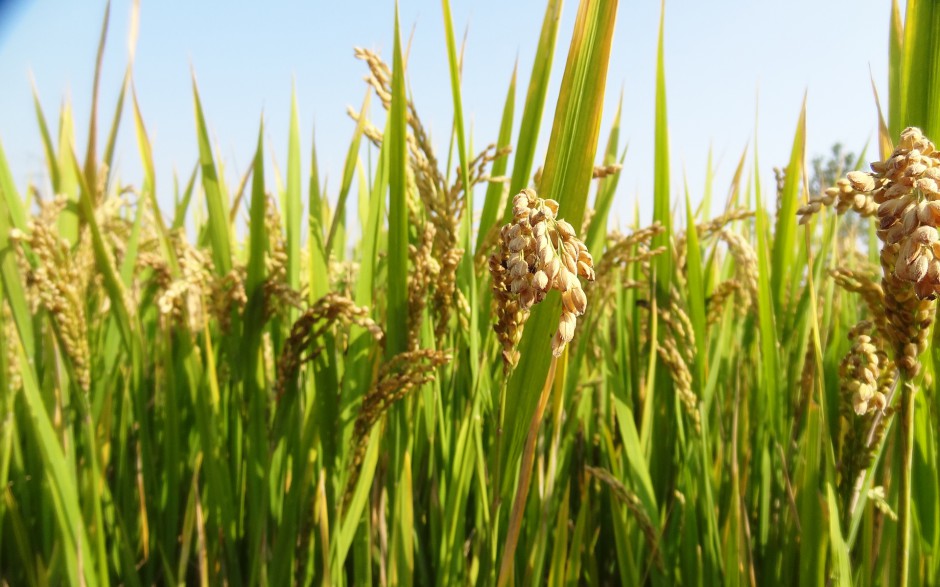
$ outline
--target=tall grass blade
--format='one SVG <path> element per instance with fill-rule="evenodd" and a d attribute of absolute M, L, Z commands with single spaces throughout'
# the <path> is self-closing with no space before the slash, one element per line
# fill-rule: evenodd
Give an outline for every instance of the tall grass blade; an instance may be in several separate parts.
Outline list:
<path fill-rule="evenodd" d="M 668 246 L 672 237 L 672 223 L 668 125 L 666 91 L 664 47 L 665 33 L 665 0 L 661 4 L 657 51 L 655 88 L 654 159 L 653 220 L 662 224 L 665 230 L 653 239 L 652 247 Z M 661 305 L 666 299 L 672 276 L 672 255 L 659 255 L 655 261 L 655 281 L 658 301 Z"/>
<path fill-rule="evenodd" d="M 287 277 L 289 286 L 296 290 L 300 290 L 300 271 L 301 231 L 303 211 L 301 196 L 301 162 L 299 116 L 297 102 L 296 89 L 293 89 L 291 95 L 290 120 L 288 145 L 287 178 L 285 197 L 284 219 L 286 223 L 287 257 Z M 259 170 L 255 165 L 255 171 Z"/>
<path fill-rule="evenodd" d="M 617 171 L 612 175 L 599 180 L 591 219 L 584 241 L 590 251 L 602 251 L 605 246 L 609 215 L 613 202 L 621 172 Z M 626 147 L 618 158 L 618 148 L 623 100 L 623 91 L 621 91 L 617 111 L 614 117 L 608 137 L 603 163 L 604 165 L 623 164 L 627 152 Z"/>
<path fill-rule="evenodd" d="M 529 82 L 517 140 L 514 146 L 514 160 L 509 192 L 511 196 L 529 185 L 545 101 L 554 57 L 558 28 L 561 16 L 562 0 L 548 0 L 545 12 Z M 512 218 L 511 199 L 509 199 L 503 212 L 503 223 L 508 222 Z"/>
<path fill-rule="evenodd" d="M 701 252 L 697 230 L 695 228 L 695 220 L 687 185 L 685 193 L 686 216 L 688 293 L 689 315 L 692 324 L 696 347 L 695 374 L 699 389 L 704 389 L 706 378 L 705 370 L 706 364 L 706 348 L 707 340 L 706 329 L 705 288 Z M 710 397 L 703 398 L 705 405 L 710 403 Z"/>
<path fill-rule="evenodd" d="M 493 182 L 488 185 L 481 213 L 475 250 L 477 255 L 484 254 L 483 248 L 486 239 L 497 226 L 500 211 L 505 209 L 505 194 L 508 190 L 506 184 Z M 496 144 L 498 149 L 509 147 L 512 133 L 518 62 L 513 71 L 503 108 L 498 137 Z M 500 177 L 505 174 L 508 166 L 508 156 L 497 159 L 494 163 L 491 170 L 491 176 Z"/>
<path fill-rule="evenodd" d="M 232 262 L 231 247 L 231 229 L 229 219 L 229 205 L 220 186 L 221 181 L 209 141 L 208 132 L 194 74 L 193 77 L 193 90 L 197 136 L 199 145 L 200 163 L 203 189 L 205 193 L 208 212 L 208 233 L 216 272 L 223 276 L 231 271 Z"/>
<path fill-rule="evenodd" d="M 888 121 L 890 130 L 889 137 L 899 137 L 902 129 L 902 121 L 904 117 L 904 90 L 902 84 L 903 68 L 903 56 L 904 24 L 902 19 L 898 0 L 892 0 L 889 21 L 888 81 L 888 100 L 889 110 Z M 883 155 L 888 156 L 890 151 Z"/>
<path fill-rule="evenodd" d="M 335 239 L 345 218 L 346 203 L 354 174 L 359 151 L 361 138 L 367 117 L 371 96 L 371 92 L 366 92 L 359 114 L 358 121 L 346 158 L 342 180 L 336 208 L 325 248 L 325 255 L 328 260 L 333 248 Z"/>
<path fill-rule="evenodd" d="M 561 88 L 541 183 L 541 196 L 559 199 L 559 216 L 575 226 L 580 226 L 585 208 L 597 145 L 617 3 L 612 1 L 581 2 L 578 13 Z M 550 297 L 534 308 L 525 330 L 520 345 L 521 358 L 509 381 L 506 397 L 506 441 L 502 464 L 505 483 L 511 483 L 513 476 L 508 474 L 521 453 L 522 444 L 538 399 L 538 391 L 548 372 L 551 356 L 550 339 L 558 323 L 560 298 Z"/>
<path fill-rule="evenodd" d="M 88 138 L 85 156 L 84 171 L 86 184 L 94 187 L 97 183 L 97 155 L 96 151 L 97 135 L 97 121 L 98 105 L 101 71 L 110 14 L 110 1 L 106 4 L 96 57 L 95 70 L 92 88 L 92 94 L 90 114 L 88 129 Z"/>
<path fill-rule="evenodd" d="M 806 123 L 806 95 L 803 100 L 795 134 L 778 209 L 772 247 L 771 290 L 774 294 L 774 306 L 776 315 L 781 318 L 784 314 L 784 295 L 789 289 L 784 281 L 793 274 L 793 267 L 795 239 L 799 190 L 801 183 L 801 173 L 804 166 Z"/>
<path fill-rule="evenodd" d="M 909 0 L 905 16 L 901 80 L 904 103 L 899 127 L 914 126 L 921 128 L 928 137 L 937 137 L 940 133 L 940 79 L 935 66 L 940 60 L 940 46 L 937 42 L 937 36 L 940 32 L 940 9 L 935 2 L 927 0 Z"/>
<path fill-rule="evenodd" d="M 16 190 L 1 145 L 0 148 L 0 269 L 6 301 L 10 308 L 13 320 L 20 338 L 29 353 L 34 352 L 35 347 L 34 328 L 23 282 L 9 238 L 11 229 L 16 228 L 22 231 L 26 229 L 25 211 Z"/>
<path fill-rule="evenodd" d="M 408 251 L 408 221 L 406 171 L 407 159 L 406 136 L 406 100 L 404 80 L 404 61 L 402 55 L 397 3 L 396 2 L 392 78 L 392 97 L 389 112 L 389 128 L 385 139 L 389 145 L 389 206 L 387 324 L 386 356 L 390 357 L 406 349 L 406 339 L 408 326 L 407 295 Z"/>
<path fill-rule="evenodd" d="M 78 499 L 78 490 L 52 422 L 43 401 L 29 357 L 22 344 L 15 344 L 23 380 L 23 397 L 32 422 L 29 429 L 42 456 L 45 472 L 48 476 L 55 518 L 58 525 L 62 551 L 70 582 L 77 584 L 98 585 L 98 579 L 93 565 L 92 544 L 86 532 L 86 525 Z"/>
<path fill-rule="evenodd" d="M 325 240 L 322 196 L 320 190 L 319 172 L 315 142 L 315 136 L 311 141 L 311 167 L 308 192 L 308 252 L 310 259 L 308 282 L 309 291 L 308 300 L 311 305 L 329 291 L 328 266 L 325 244 Z"/>

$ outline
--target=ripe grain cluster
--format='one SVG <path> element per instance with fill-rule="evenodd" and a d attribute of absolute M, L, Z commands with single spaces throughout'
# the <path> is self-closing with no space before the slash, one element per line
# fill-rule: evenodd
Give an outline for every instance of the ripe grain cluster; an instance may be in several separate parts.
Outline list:
<path fill-rule="evenodd" d="M 756 150 L 740 154 L 725 202 L 713 201 L 711 184 L 680 194 L 670 182 L 662 27 L 656 68 L 654 217 L 632 216 L 614 205 L 624 159 L 620 110 L 601 133 L 609 69 L 617 1 L 580 1 L 564 64 L 554 63 L 562 3 L 548 0 L 528 87 L 519 90 L 512 72 L 496 138 L 479 150 L 468 137 L 453 24 L 444 0 L 443 27 L 454 107 L 452 133 L 432 138 L 408 89 L 410 76 L 396 13 L 392 54 L 353 50 L 365 72 L 366 101 L 349 115 L 352 134 L 338 190 L 321 180 L 315 147 L 303 152 L 296 95 L 291 100 L 285 169 L 270 163 L 263 124 L 252 164 L 232 183 L 213 147 L 196 85 L 193 91 L 199 159 L 171 196 L 155 175 L 149 134 L 127 72 L 109 129 L 93 106 L 86 150 L 79 154 L 66 105 L 56 138 L 37 106 L 49 181 L 18 187 L 0 148 L 0 578 L 6 584 L 653 585 L 930 585 L 940 579 L 940 337 L 934 321 L 940 276 L 940 122 L 939 6 L 911 0 L 904 14 L 893 3 L 887 100 L 868 166 L 845 170 L 809 191 L 804 104 L 776 186 L 763 186 Z M 126 117 L 134 127 L 144 177 L 127 182 L 114 168 L 118 129 Z M 562 76 L 557 103 L 547 102 L 549 73 Z M 552 122 L 550 136 L 539 136 L 543 109 Z"/>

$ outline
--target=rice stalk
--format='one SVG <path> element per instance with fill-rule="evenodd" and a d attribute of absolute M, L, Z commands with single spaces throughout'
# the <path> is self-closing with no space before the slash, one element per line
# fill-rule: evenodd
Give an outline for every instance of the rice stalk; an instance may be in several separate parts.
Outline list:
<path fill-rule="evenodd" d="M 877 204 L 878 236 L 883 242 L 880 257 L 883 274 L 882 282 L 888 338 L 893 346 L 894 361 L 901 373 L 901 473 L 898 515 L 899 523 L 896 561 L 899 585 L 908 585 L 910 546 L 911 475 L 914 435 L 914 398 L 917 388 L 913 381 L 921 369 L 919 356 L 926 348 L 934 311 L 934 300 L 940 287 L 940 237 L 936 228 L 940 221 L 940 154 L 918 128 L 910 127 L 902 132 L 898 145 L 888 158 L 871 164 L 871 172 L 853 171 L 845 178 L 853 191 Z M 816 210 L 808 209 L 809 215 Z"/>

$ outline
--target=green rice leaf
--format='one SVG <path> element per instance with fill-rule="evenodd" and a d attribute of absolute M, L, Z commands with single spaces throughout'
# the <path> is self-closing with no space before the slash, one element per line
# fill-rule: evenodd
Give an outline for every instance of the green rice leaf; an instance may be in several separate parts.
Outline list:
<path fill-rule="evenodd" d="M 373 480 L 379 454 L 380 440 L 382 433 L 381 426 L 375 426 L 371 432 L 362 465 L 362 472 L 357 481 L 348 509 L 332 546 L 335 551 L 333 558 L 334 564 L 344 562 L 352 543 L 360 518 L 367 503 Z"/>
<path fill-rule="evenodd" d="M 182 195 L 175 207 L 171 227 L 174 231 L 184 226 L 189 207 L 195 188 L 195 181 L 201 164 L 197 161 L 194 165 Z"/>
<path fill-rule="evenodd" d="M 561 88 L 541 183 L 541 195 L 559 200 L 559 217 L 580 227 L 586 204 L 597 146 L 617 2 L 601 1 L 596 3 L 582 2 L 579 9 Z M 559 296 L 549 296 L 545 301 L 535 307 L 526 325 L 520 346 L 521 358 L 510 379 L 506 397 L 506 442 L 502 461 L 504 485 L 502 489 L 507 490 L 514 477 L 509 472 L 520 456 L 523 442 L 551 361 L 551 337 L 558 324 L 560 301 Z"/>
<path fill-rule="evenodd" d="M 264 183 L 263 144 L 264 125 L 262 120 L 259 126 L 257 146 L 252 169 L 252 186 L 249 216 L 248 245 L 248 259 L 245 291 L 249 297 L 259 295 L 265 278 L 265 257 L 268 246 L 268 237 L 265 221 L 267 202 Z"/>
<path fill-rule="evenodd" d="M 193 75 L 193 90 L 203 189 L 205 193 L 208 212 L 208 227 L 213 259 L 217 274 L 222 275 L 228 274 L 232 267 L 231 240 L 229 218 L 229 205 L 220 186 L 221 179 L 219 175 L 210 144 L 207 128 L 196 84 L 195 75 Z"/>
<path fill-rule="evenodd" d="M 301 199 L 301 175 L 300 134 L 296 90 L 294 88 L 291 97 L 290 119 L 288 149 L 287 180 L 285 198 L 284 220 L 286 224 L 287 256 L 287 277 L 289 286 L 296 290 L 300 290 L 300 258 L 301 224 L 303 212 L 303 207 Z"/>
<path fill-rule="evenodd" d="M 309 292 L 309 303 L 312 304 L 323 296 L 329 291 L 328 266 L 324 243 L 323 199 L 320 192 L 318 163 L 314 136 L 311 142 L 311 168 L 308 193 L 308 252 L 310 257 Z"/>
<path fill-rule="evenodd" d="M 561 14 L 562 0 L 548 0 L 545 12 L 529 82 L 517 140 L 515 146 L 514 162 L 509 191 L 510 195 L 516 194 L 529 185 L 541 123 L 553 62 L 558 29 Z M 509 222 L 512 217 L 512 205 L 509 197 L 503 212 L 503 223 Z"/>
<path fill-rule="evenodd" d="M 685 191 L 687 238 L 687 269 L 689 316 L 692 324 L 696 349 L 694 371 L 697 389 L 704 389 L 706 378 L 705 368 L 707 363 L 706 352 L 706 333 L 705 288 L 702 265 L 701 250 L 687 185 Z M 707 397 L 703 397 L 704 404 L 708 405 L 711 399 Z"/>
<path fill-rule="evenodd" d="M 802 170 L 804 166 L 806 126 L 806 99 L 805 94 L 794 138 L 777 215 L 773 242 L 771 276 L 771 290 L 774 294 L 774 307 L 777 316 L 783 316 L 786 281 L 794 273 L 793 264 L 796 256 L 794 251 L 798 201 Z"/>
<path fill-rule="evenodd" d="M 904 100 L 904 91 L 902 85 L 903 66 L 902 62 L 903 50 L 904 26 L 900 12 L 898 0 L 892 0 L 889 22 L 888 82 L 888 99 L 889 111 L 888 122 L 890 129 L 889 137 L 899 137 L 902 127 Z M 885 158 L 890 155 L 890 151 L 884 154 Z"/>
<path fill-rule="evenodd" d="M 654 199 L 653 220 L 660 223 L 666 229 L 652 240 L 652 247 L 669 246 L 672 238 L 672 224 L 668 125 L 666 91 L 664 48 L 665 26 L 665 0 L 661 4 L 656 68 L 655 95 L 654 182 L 653 193 Z M 668 298 L 669 285 L 673 277 L 672 255 L 658 255 L 654 262 L 655 272 L 656 295 L 660 304 L 665 303 Z"/>
<path fill-rule="evenodd" d="M 754 164 L 755 169 L 754 188 L 756 203 L 756 227 L 758 267 L 758 302 L 763 392 L 761 396 L 766 399 L 766 405 L 771 409 L 763 416 L 773 422 L 777 420 L 772 408 L 778 403 L 777 396 L 778 377 L 779 373 L 778 362 L 775 312 L 771 284 L 771 268 L 769 258 L 770 253 L 767 241 L 767 214 L 763 206 L 760 183 L 757 171 L 759 169 L 757 149 L 755 147 Z"/>
<path fill-rule="evenodd" d="M 5 208 L 13 227 L 17 228 L 25 231 L 27 226 L 27 215 L 26 210 L 18 194 L 2 145 L 0 143 L 0 200 Z"/>
<path fill-rule="evenodd" d="M 902 60 L 901 87 L 903 103 L 901 115 L 901 123 L 896 127 L 916 126 L 922 129 L 926 136 L 933 138 L 940 136 L 940 75 L 936 75 L 937 69 L 936 65 L 940 62 L 940 44 L 937 40 L 940 29 L 940 6 L 935 2 L 927 0 L 909 0 L 905 14 L 904 37 L 902 44 Z M 891 121 L 893 129 L 895 121 Z"/>
<path fill-rule="evenodd" d="M 39 128 L 52 186 L 54 193 L 63 193 L 61 182 L 61 175 L 54 146 L 35 83 L 33 81 L 33 100 L 34 108 Z"/>
<path fill-rule="evenodd" d="M 55 519 L 59 528 L 63 556 L 65 560 L 69 579 L 74 584 L 84 583 L 91 586 L 99 584 L 92 560 L 91 543 L 86 532 L 86 525 L 79 502 L 79 493 L 74 479 L 70 472 L 66 457 L 42 398 L 29 356 L 21 344 L 15 344 L 23 380 L 22 396 L 26 404 L 31 424 L 29 429 L 40 452 L 50 487 Z M 80 566 L 79 559 L 84 562 Z"/>
<path fill-rule="evenodd" d="M 9 305 L 15 325 L 24 346 L 32 353 L 35 346 L 34 327 L 24 285 L 24 276 L 20 275 L 14 251 L 9 240 L 10 231 L 13 227 L 25 232 L 26 228 L 25 212 L 17 193 L 1 145 L 0 147 L 0 278 L 2 278 L 6 301 Z"/>
<path fill-rule="evenodd" d="M 477 255 L 481 255 L 484 242 L 491 230 L 496 228 L 500 210 L 505 208 L 504 194 L 507 186 L 503 183 L 497 183 L 493 182 L 488 185 L 481 214 L 475 251 Z M 517 66 L 515 65 L 504 105 L 496 144 L 499 149 L 510 146 L 515 98 Z M 499 177 L 504 175 L 508 166 L 508 156 L 494 160 L 491 170 L 491 177 Z"/>
<path fill-rule="evenodd" d="M 388 282 L 386 342 L 386 356 L 391 357 L 406 349 L 408 324 L 407 291 L 408 257 L 408 224 L 406 168 L 408 157 L 406 143 L 406 100 L 404 80 L 404 71 L 397 6 L 396 3 L 392 76 L 392 97 L 389 113 L 389 128 L 385 139 L 389 145 L 389 190 Z"/>
<path fill-rule="evenodd" d="M 131 80 L 131 72 L 130 67 L 127 68 L 115 108 L 110 129 L 102 158 L 103 164 L 107 166 L 109 174 L 113 171 L 113 162 L 118 133 L 123 112 L 123 106 L 127 88 Z"/>
<path fill-rule="evenodd" d="M 340 226 L 345 220 L 346 203 L 356 167 L 362 134 L 365 127 L 371 96 L 371 89 L 365 95 L 359 114 L 358 122 L 346 157 L 343 176 L 337 204 L 326 245 L 325 253 L 328 259 L 333 248 L 334 241 Z"/>
<path fill-rule="evenodd" d="M 83 222 L 89 227 L 91 234 L 96 266 L 103 279 L 104 285 L 111 303 L 111 311 L 114 315 L 125 346 L 129 353 L 134 359 L 135 363 L 142 354 L 143 342 L 139 331 L 135 326 L 127 304 L 128 299 L 122 283 L 116 270 L 112 256 L 105 243 L 99 226 L 95 216 L 91 193 L 82 176 L 77 174 L 81 185 L 80 200 L 80 207 Z M 73 150 L 71 153 L 74 169 L 78 172 L 79 166 Z"/>
<path fill-rule="evenodd" d="M 84 167 L 85 181 L 88 186 L 96 186 L 98 181 L 97 170 L 97 155 L 96 151 L 97 135 L 97 120 L 100 80 L 110 14 L 110 1 L 106 4 L 96 57 L 88 131 L 88 136 Z"/>
<path fill-rule="evenodd" d="M 830 548 L 832 552 L 833 568 L 837 580 L 836 584 L 842 587 L 849 587 L 853 586 L 850 554 L 849 550 L 843 538 L 839 521 L 839 510 L 835 495 L 835 491 L 830 483 L 826 483 L 826 493 L 829 523 Z"/>
<path fill-rule="evenodd" d="M 594 205 L 594 213 L 590 220 L 589 227 L 584 239 L 589 251 L 593 251 L 598 255 L 604 250 L 608 225 L 609 213 L 612 206 L 620 175 L 619 171 L 612 175 L 599 180 Z M 622 165 L 626 155 L 626 147 L 618 159 L 618 146 L 623 99 L 622 89 L 618 106 L 609 134 L 603 164 L 608 165 L 618 163 Z"/>

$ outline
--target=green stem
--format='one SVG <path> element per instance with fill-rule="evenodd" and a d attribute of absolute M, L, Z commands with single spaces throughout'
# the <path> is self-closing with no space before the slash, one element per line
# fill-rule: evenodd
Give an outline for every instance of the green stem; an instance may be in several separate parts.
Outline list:
<path fill-rule="evenodd" d="M 901 424 L 901 467 L 898 508 L 898 536 L 896 565 L 899 572 L 899 579 L 897 583 L 900 587 L 905 587 L 908 583 L 909 572 L 911 500 L 911 473 L 913 456 L 914 434 L 914 396 L 917 390 L 912 383 L 905 379 L 903 383 L 900 408 Z"/>
<path fill-rule="evenodd" d="M 504 431 L 503 432 L 506 398 L 506 390 L 511 372 L 505 376 L 505 382 L 500 388 L 497 420 L 496 437 L 492 457 L 493 482 L 492 486 L 494 489 L 490 505 L 490 518 L 491 522 L 490 537 L 490 565 L 489 574 L 491 583 L 496 580 L 496 574 L 499 538 L 499 525 L 500 509 L 502 500 L 501 491 L 500 461 Z"/>
<path fill-rule="evenodd" d="M 520 470 L 520 477 L 510 516 L 506 542 L 504 547 L 497 586 L 504 587 L 509 580 L 512 570 L 515 552 L 521 526 L 525 503 L 529 487 L 536 446 L 536 442 L 543 414 L 549 398 L 555 374 L 557 358 L 553 356 L 550 365 L 549 371 L 541 393 L 537 407 L 530 424 Z"/>

